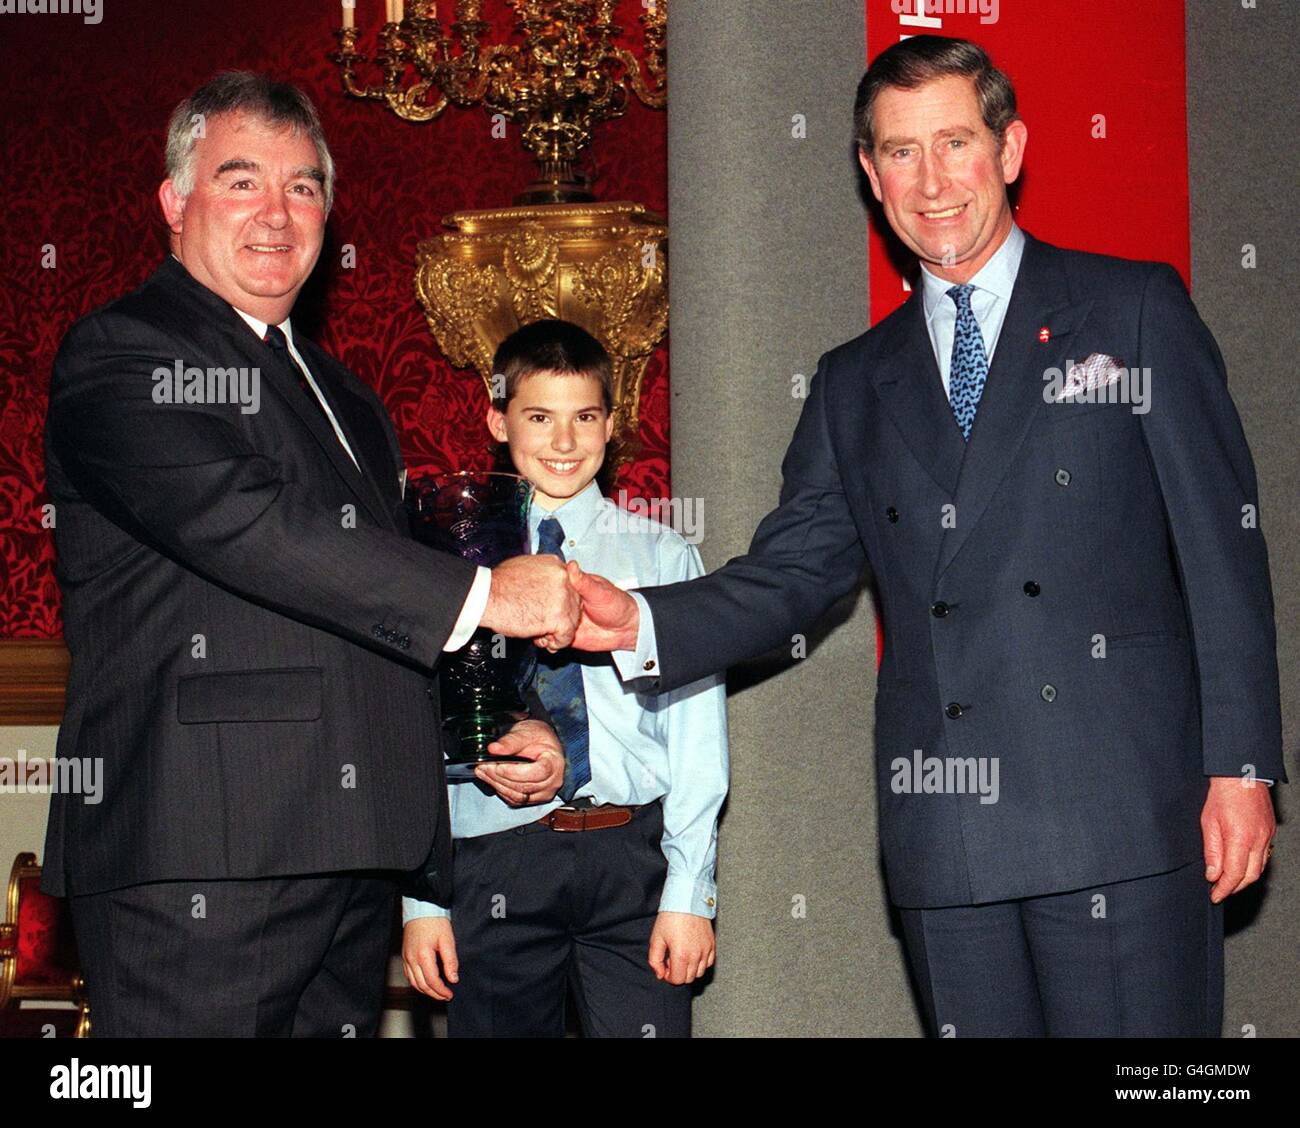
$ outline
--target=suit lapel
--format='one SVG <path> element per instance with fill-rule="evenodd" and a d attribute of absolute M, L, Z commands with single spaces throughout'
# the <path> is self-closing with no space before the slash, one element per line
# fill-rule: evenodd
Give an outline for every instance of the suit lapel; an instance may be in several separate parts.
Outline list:
<path fill-rule="evenodd" d="M 309 364 L 314 378 L 322 386 L 365 474 L 358 470 L 321 412 L 304 396 L 293 373 L 285 370 L 268 348 L 226 301 L 199 283 L 170 255 L 154 276 L 167 300 L 191 306 L 183 321 L 203 327 L 199 331 L 215 341 L 214 355 L 224 364 L 232 363 L 234 352 L 245 366 L 259 368 L 266 386 L 285 403 L 322 450 L 337 475 L 377 523 L 388 529 L 397 529 L 391 509 L 380 493 L 374 475 L 373 457 L 369 461 L 362 451 L 370 445 L 354 438 L 358 419 L 371 415 L 368 405 L 360 405 L 352 393 L 342 394 L 343 383 L 330 369 L 327 355 L 302 338 L 294 343 Z"/>
<path fill-rule="evenodd" d="M 368 507 L 384 525 L 396 529 L 391 510 L 401 497 L 388 497 L 396 483 L 396 470 L 388 460 L 389 446 L 370 402 L 347 386 L 348 377 L 337 363 L 311 341 L 295 342 L 311 367 L 312 373 L 324 391 L 358 461 L 361 471 L 359 475 L 331 429 L 324 425 L 315 411 L 307 404 L 309 414 L 314 415 L 341 458 L 344 471 L 354 479 L 354 486 L 368 503 Z"/>
<path fill-rule="evenodd" d="M 890 337 L 882 345 L 883 360 L 875 368 L 874 382 L 879 400 L 917 461 L 949 496 L 956 494 L 961 466 L 966 446 L 944 391 L 925 321 L 922 293 L 918 287 L 890 328 Z"/>
<path fill-rule="evenodd" d="M 961 464 L 955 496 L 955 526 L 945 529 L 934 577 L 938 581 L 977 524 L 1024 441 L 1034 417 L 1043 403 L 1044 371 L 1062 364 L 1075 329 L 1085 318 L 1092 302 L 1071 303 L 1067 281 L 1050 247 L 1027 235 L 1021 262 L 986 383 Z M 950 406 L 944 401 L 944 413 L 960 445 L 961 439 Z M 932 352 L 922 319 L 917 337 L 924 338 L 925 351 Z M 1038 334 L 1046 326 L 1051 340 L 1042 343 Z"/>

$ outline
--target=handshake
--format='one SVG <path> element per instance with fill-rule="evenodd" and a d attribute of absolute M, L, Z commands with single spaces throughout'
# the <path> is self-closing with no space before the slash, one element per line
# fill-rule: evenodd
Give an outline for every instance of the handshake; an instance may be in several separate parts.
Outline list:
<path fill-rule="evenodd" d="M 636 646 L 639 623 L 638 607 L 632 597 L 601 576 L 583 573 L 576 561 L 563 562 L 554 555 L 540 554 L 510 558 L 492 570 L 490 594 L 479 625 L 508 637 L 532 638 L 537 645 L 553 652 L 570 646 L 587 651 L 633 650 Z"/>

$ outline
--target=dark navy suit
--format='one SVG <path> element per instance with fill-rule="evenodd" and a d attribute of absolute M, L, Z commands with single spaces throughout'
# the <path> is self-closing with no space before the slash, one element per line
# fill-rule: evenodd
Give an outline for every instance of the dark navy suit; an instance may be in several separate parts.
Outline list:
<path fill-rule="evenodd" d="M 702 580 L 645 591 L 657 640 L 661 691 L 784 644 L 854 587 L 868 564 L 880 594 L 885 642 L 877 689 L 876 739 L 881 842 L 892 901 L 907 911 L 994 904 L 1167 875 L 1176 883 L 1201 859 L 1200 813 L 1211 774 L 1284 780 L 1272 595 L 1254 468 L 1215 344 L 1172 267 L 1065 250 L 1028 238 L 968 444 L 947 402 L 925 325 L 920 293 L 874 329 L 824 355 L 784 463 L 780 506 L 760 523 L 749 552 Z M 1098 353 L 1149 372 L 1150 411 L 1136 414 L 1125 402 L 1046 402 L 1044 373 Z M 898 792 L 894 763 L 918 749 L 927 757 L 999 759 L 999 800 L 982 804 L 978 794 Z M 908 944 L 932 1024 L 943 1027 L 926 979 L 946 973 L 930 955 L 920 969 L 915 935 Z M 1195 1030 L 1156 1020 L 1151 1031 L 1218 1033 L 1211 997 Z M 986 1011 L 1000 991 L 997 975 L 965 996 Z M 1174 961 L 1216 960 L 1216 952 L 1186 952 L 1167 938 Z M 1184 921 L 1184 934 L 1212 937 L 1221 922 Z M 1118 1018 L 1119 1032 L 1148 1032 L 1141 1023 Z M 1048 1033 L 1075 1027 L 1079 1010 L 1068 1021 L 1048 1022 Z M 993 1026 L 988 1033 L 1037 1032 Z"/>

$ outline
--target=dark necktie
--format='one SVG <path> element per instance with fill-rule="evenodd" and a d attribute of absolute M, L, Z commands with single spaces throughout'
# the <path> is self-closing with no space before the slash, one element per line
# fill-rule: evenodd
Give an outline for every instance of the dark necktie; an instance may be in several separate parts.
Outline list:
<path fill-rule="evenodd" d="M 538 694 L 551 717 L 552 724 L 563 746 L 566 760 L 564 781 L 559 794 L 567 802 L 572 800 L 580 788 L 590 780 L 589 743 L 589 727 L 581 663 L 563 660 L 560 656 L 542 653 L 539 658 L 535 683 Z M 537 554 L 552 554 L 561 560 L 565 559 L 561 546 L 565 534 L 557 519 L 549 517 L 540 522 Z"/>
<path fill-rule="evenodd" d="M 964 438 L 968 440 L 979 401 L 987 379 L 988 367 L 983 340 L 971 304 L 972 284 L 955 285 L 946 292 L 957 307 L 957 313 L 949 378 L 949 396 L 952 409 Z"/>
<path fill-rule="evenodd" d="M 266 334 L 263 340 L 291 376 L 295 377 L 300 390 L 306 395 L 331 431 L 332 426 L 320 399 L 312 388 L 303 370 L 295 361 L 289 351 L 286 336 L 278 325 L 268 325 Z"/>

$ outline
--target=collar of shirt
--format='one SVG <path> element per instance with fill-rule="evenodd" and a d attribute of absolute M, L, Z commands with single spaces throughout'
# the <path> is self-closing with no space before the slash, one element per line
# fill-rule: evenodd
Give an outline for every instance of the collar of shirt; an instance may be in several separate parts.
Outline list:
<path fill-rule="evenodd" d="M 1002 244 L 990 259 L 968 282 L 975 287 L 989 292 L 1004 303 L 1009 301 L 1018 271 L 1025 242 L 1024 232 L 1014 223 Z M 946 293 L 955 284 L 936 275 L 922 262 L 923 300 L 927 324 L 932 320 L 941 303 L 946 302 L 950 308 L 955 308 Z"/>
<path fill-rule="evenodd" d="M 264 340 L 268 329 L 268 324 L 237 308 L 232 306 L 234 310 L 249 326 L 257 334 L 258 338 Z M 290 350 L 294 350 L 294 341 L 290 319 L 286 318 L 279 326 L 284 333 Z"/>
<path fill-rule="evenodd" d="M 601 512 L 603 496 L 597 483 L 594 479 L 582 491 L 553 510 L 547 510 L 535 504 L 531 506 L 529 516 L 530 542 L 535 553 L 538 540 L 538 529 L 544 518 L 553 517 L 558 520 L 563 530 L 566 548 L 572 542 L 582 541 Z M 566 560 L 570 555 L 566 552 Z"/>

